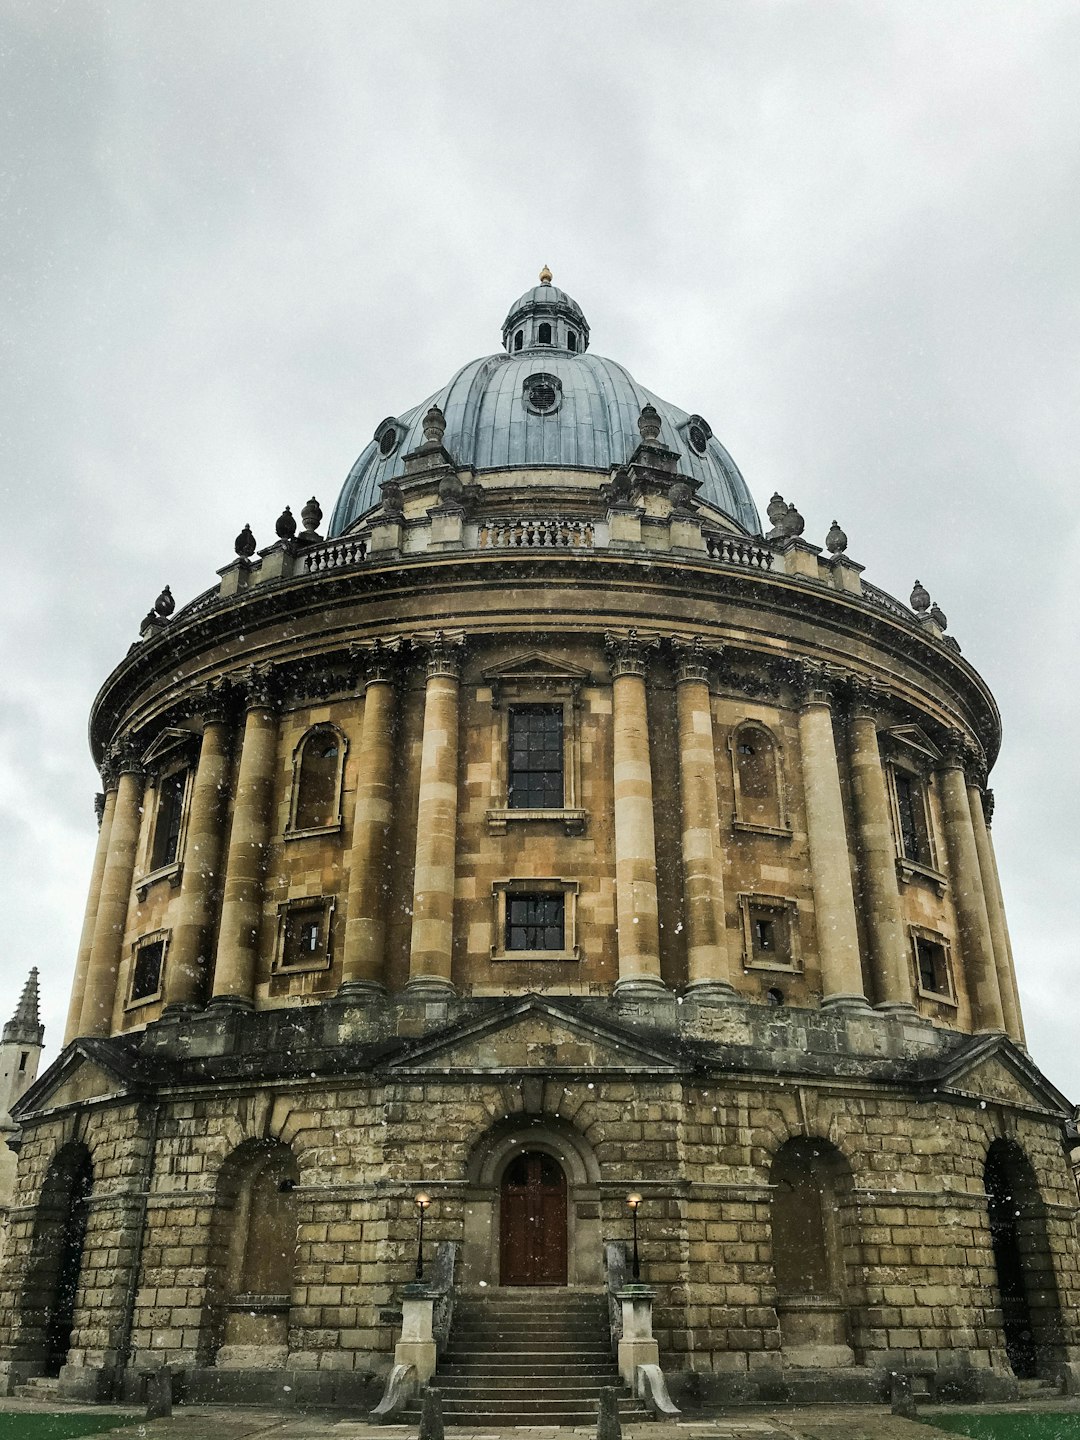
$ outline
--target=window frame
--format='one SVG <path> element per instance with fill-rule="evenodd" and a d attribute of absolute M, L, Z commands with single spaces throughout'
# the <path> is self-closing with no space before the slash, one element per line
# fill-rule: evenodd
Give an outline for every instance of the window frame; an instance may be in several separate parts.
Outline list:
<path fill-rule="evenodd" d="M 793 898 L 755 892 L 744 892 L 737 896 L 743 942 L 743 971 L 759 971 L 799 974 L 803 971 L 798 920 L 798 903 Z M 753 941 L 754 911 L 767 911 L 772 916 L 782 916 L 786 924 L 787 958 L 781 958 L 778 951 L 776 959 L 761 959 L 755 953 Z"/>
<path fill-rule="evenodd" d="M 490 687 L 490 703 L 494 713 L 491 734 L 491 800 L 485 816 L 490 834 L 505 834 L 510 824 L 560 823 L 568 837 L 584 834 L 589 814 L 581 805 L 580 736 L 583 685 L 589 677 L 585 670 L 571 670 L 546 656 L 530 655 L 487 670 L 481 679 Z M 516 708 L 527 708 L 536 705 L 562 708 L 563 754 L 563 804 L 559 807 L 511 807 L 509 803 L 510 763 L 510 712 Z M 481 688 L 477 699 L 487 698 Z"/>
<path fill-rule="evenodd" d="M 167 878 L 173 888 L 179 887 L 182 881 L 188 828 L 195 774 L 195 763 L 191 749 L 199 737 L 192 732 L 173 732 L 162 746 L 153 745 L 143 758 L 145 764 L 160 759 L 159 767 L 151 773 L 149 793 L 144 793 L 144 805 L 146 810 L 145 829 L 142 839 L 142 864 L 135 888 L 139 904 L 146 900 L 150 887 Z M 160 815 L 161 783 L 182 773 L 184 777 L 179 803 L 180 808 L 175 857 L 163 865 L 153 866 L 153 858 Z"/>
<path fill-rule="evenodd" d="M 287 976 L 323 972 L 332 967 L 332 934 L 336 898 L 315 895 L 294 897 L 279 903 L 274 956 L 271 965 L 271 974 Z M 318 951 L 309 961 L 291 963 L 286 956 L 290 917 L 305 912 L 319 913 L 323 917 L 321 939 Z"/>
<path fill-rule="evenodd" d="M 161 1002 L 164 994 L 164 981 L 171 936 L 171 932 L 164 929 L 158 929 L 137 938 L 131 945 L 130 961 L 126 987 L 124 1008 L 128 1012 Z M 152 993 L 142 996 L 135 997 L 135 981 L 140 952 L 161 944 L 162 949 L 156 989 Z"/>
<path fill-rule="evenodd" d="M 341 832 L 343 824 L 343 805 L 344 771 L 348 747 L 348 739 L 340 727 L 332 721 L 319 721 L 306 729 L 294 748 L 293 755 L 288 819 L 283 838 L 288 841 Z M 336 809 L 335 818 L 322 825 L 297 827 L 296 820 L 300 804 L 303 761 L 307 749 L 316 737 L 333 734 L 338 750 L 335 783 Z"/>
<path fill-rule="evenodd" d="M 926 1001 L 956 1009 L 958 1005 L 950 941 L 942 933 L 921 925 L 911 923 L 908 927 L 914 987 L 917 995 Z M 919 941 L 936 946 L 940 950 L 945 982 L 948 988 L 942 991 L 926 989 L 922 982 L 922 974 L 919 961 Z"/>
<path fill-rule="evenodd" d="M 507 808 L 515 810 L 529 810 L 560 811 L 565 808 L 566 790 L 566 757 L 564 705 L 557 700 L 543 703 L 533 702 L 525 704 L 516 701 L 506 706 L 507 722 L 507 771 L 506 794 Z M 546 714 L 559 716 L 559 742 L 558 746 L 559 762 L 560 799 L 557 805 L 523 805 L 514 803 L 514 789 L 515 777 L 519 775 L 550 775 L 556 773 L 551 770 L 516 770 L 513 761 L 515 734 L 515 717 Z"/>
<path fill-rule="evenodd" d="M 928 882 L 941 898 L 947 891 L 947 878 L 940 867 L 940 855 L 935 830 L 932 800 L 933 766 L 940 758 L 940 754 L 915 726 L 887 732 L 883 737 L 884 762 L 898 878 L 902 886 L 917 881 Z M 921 807 L 922 823 L 927 845 L 928 861 L 905 854 L 903 835 L 904 830 L 897 778 L 901 774 L 913 783 L 915 801 Z"/>
<path fill-rule="evenodd" d="M 492 887 L 492 906 L 493 942 L 490 948 L 490 960 L 502 963 L 557 963 L 580 962 L 582 956 L 576 933 L 579 883 L 556 876 L 507 878 L 494 881 Z M 507 944 L 508 898 L 518 896 L 552 897 L 559 896 L 563 899 L 563 948 L 559 950 L 528 950 L 510 949 Z"/>
<path fill-rule="evenodd" d="M 728 746 L 734 796 L 733 828 L 738 831 L 790 839 L 792 834 L 792 825 L 788 809 L 784 779 L 783 748 L 779 737 L 769 725 L 755 717 L 747 717 L 733 725 L 728 737 Z M 747 801 L 743 798 L 738 757 L 738 746 L 742 735 L 755 732 L 763 734 L 771 744 L 773 759 L 773 778 L 777 800 L 778 825 L 774 826 L 750 818 L 747 812 Z"/>

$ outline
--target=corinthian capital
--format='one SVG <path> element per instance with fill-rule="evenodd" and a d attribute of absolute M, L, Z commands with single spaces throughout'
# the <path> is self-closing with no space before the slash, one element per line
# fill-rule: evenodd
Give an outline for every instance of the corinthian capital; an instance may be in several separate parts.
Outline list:
<path fill-rule="evenodd" d="M 240 686 L 244 699 L 245 709 L 250 710 L 259 709 L 276 711 L 279 698 L 274 669 L 269 665 L 252 665 L 241 675 Z"/>
<path fill-rule="evenodd" d="M 838 692 L 841 672 L 821 662 L 799 657 L 789 662 L 786 668 L 788 679 L 800 707 L 815 705 L 832 706 Z"/>
<path fill-rule="evenodd" d="M 449 634 L 440 630 L 416 643 L 425 657 L 427 678 L 444 677 L 460 680 L 465 644 L 464 637 L 461 633 Z"/>
<path fill-rule="evenodd" d="M 635 627 L 622 634 L 610 632 L 605 634 L 605 648 L 612 679 L 627 675 L 645 677 L 650 653 L 658 648 L 659 640 L 653 636 L 641 636 Z"/>
<path fill-rule="evenodd" d="M 691 637 L 672 637 L 671 645 L 676 661 L 676 677 L 678 682 L 709 682 L 714 668 L 721 658 L 723 647 L 719 645 L 707 646 L 701 636 Z"/>

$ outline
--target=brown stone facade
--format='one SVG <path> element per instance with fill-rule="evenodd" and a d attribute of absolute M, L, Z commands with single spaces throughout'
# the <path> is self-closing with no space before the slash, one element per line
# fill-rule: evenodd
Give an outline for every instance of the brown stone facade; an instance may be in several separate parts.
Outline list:
<path fill-rule="evenodd" d="M 641 1193 L 640 1239 L 662 1365 L 678 1389 L 774 1395 L 815 1375 L 831 1394 L 879 1394 L 890 1368 L 950 1377 L 955 1392 L 984 1393 L 1078 1364 L 1076 1192 L 1061 1144 L 1073 1111 L 1028 1059 L 989 824 L 1000 723 L 994 700 L 920 589 L 908 607 L 865 582 L 835 524 L 825 553 L 802 538 L 803 517 L 774 495 L 768 535 L 752 535 L 698 490 L 711 433 L 698 416 L 673 424 L 646 404 L 631 451 L 607 473 L 548 464 L 479 472 L 453 453 L 446 415 L 431 407 L 419 442 L 345 534 L 326 539 L 314 501 L 261 552 L 245 529 L 217 588 L 175 613 L 164 595 L 95 701 L 90 730 L 105 797 L 63 1055 L 15 1106 L 21 1149 L 0 1316 L 0 1374 L 8 1385 L 49 1374 L 71 1395 L 131 1394 L 153 1362 L 183 1370 L 189 1395 L 369 1401 L 392 1363 L 401 1290 L 413 1277 L 417 1193 L 431 1195 L 426 1234 L 439 1280 L 441 1344 L 455 1293 L 475 1301 L 509 1280 L 500 1253 L 510 1175 L 545 1175 L 560 1253 L 547 1273 L 599 1296 L 622 1276 L 630 1193 Z M 533 419 L 560 414 L 551 378 L 533 389 Z M 404 429 L 381 427 L 387 465 Z"/>

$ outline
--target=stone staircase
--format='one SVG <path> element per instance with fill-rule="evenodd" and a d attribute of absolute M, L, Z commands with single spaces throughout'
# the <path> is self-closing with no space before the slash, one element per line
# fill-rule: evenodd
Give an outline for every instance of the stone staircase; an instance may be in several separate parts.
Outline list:
<path fill-rule="evenodd" d="M 441 1395 L 445 1424 L 494 1427 L 520 1425 L 595 1425 L 600 1390 L 614 1386 L 620 1390 L 620 1411 L 624 1419 L 647 1419 L 645 1408 L 627 1394 L 612 1354 L 605 1296 L 601 1294 L 558 1288 L 514 1287 L 458 1299 L 449 1344 L 430 1383 Z M 418 1398 L 402 1418 L 416 1424 L 421 1406 Z"/>
<path fill-rule="evenodd" d="M 32 1377 L 13 1388 L 15 1398 L 45 1401 L 57 1400 L 59 1396 L 60 1379 L 56 1377 Z"/>

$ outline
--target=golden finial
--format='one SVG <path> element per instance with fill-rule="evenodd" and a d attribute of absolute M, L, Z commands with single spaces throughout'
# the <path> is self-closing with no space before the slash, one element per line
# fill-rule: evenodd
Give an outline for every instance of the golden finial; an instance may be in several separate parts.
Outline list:
<path fill-rule="evenodd" d="M 539 275 L 539 280 L 542 285 L 550 285 L 552 282 L 552 273 L 549 267 L 545 263 Z"/>

